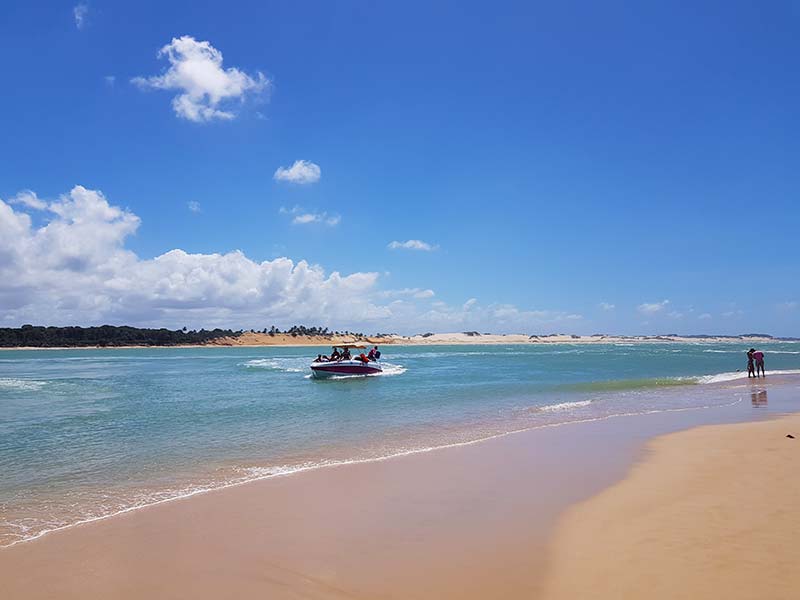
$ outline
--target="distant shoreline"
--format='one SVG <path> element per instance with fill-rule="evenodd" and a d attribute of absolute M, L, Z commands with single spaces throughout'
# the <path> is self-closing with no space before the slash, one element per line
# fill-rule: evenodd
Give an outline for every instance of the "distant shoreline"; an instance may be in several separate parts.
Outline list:
<path fill-rule="evenodd" d="M 237 347 L 327 347 L 345 343 L 357 343 L 369 345 L 496 345 L 611 344 L 697 343 L 734 343 L 751 344 L 777 342 L 800 342 L 800 339 L 765 336 L 667 336 L 663 335 L 639 336 L 605 335 L 579 336 L 562 334 L 549 335 L 450 333 L 428 334 L 409 336 L 354 337 L 345 335 L 317 336 L 244 332 L 237 335 L 220 337 L 204 343 L 188 344 L 138 344 L 50 346 L 2 346 L 0 350 L 73 350 L 77 349 L 96 350 L 182 348 Z"/>

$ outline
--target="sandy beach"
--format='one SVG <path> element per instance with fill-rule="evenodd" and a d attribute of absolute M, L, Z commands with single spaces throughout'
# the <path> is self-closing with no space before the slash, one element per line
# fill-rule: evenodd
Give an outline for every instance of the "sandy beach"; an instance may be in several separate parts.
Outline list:
<path fill-rule="evenodd" d="M 557 531 L 544 598 L 672 599 L 676 598 L 793 599 L 800 595 L 800 547 L 797 542 L 800 531 L 800 480 L 796 476 L 800 456 L 800 414 L 765 422 L 702 427 L 661 437 L 651 443 L 646 457 L 623 481 L 568 512 Z"/>
<path fill-rule="evenodd" d="M 393 344 L 402 345 L 471 345 L 564 344 L 636 344 L 659 343 L 715 343 L 738 342 L 750 344 L 768 342 L 771 338 L 755 336 L 723 336 L 691 337 L 670 335 L 644 336 L 606 335 L 602 334 L 594 335 L 553 334 L 547 335 L 513 334 L 498 334 L 471 332 L 437 333 L 418 334 L 411 336 L 394 335 L 377 337 L 368 337 L 363 340 L 357 340 L 350 336 L 325 337 L 321 336 L 293 336 L 285 334 L 272 335 L 261 333 L 246 332 L 236 337 L 226 337 L 211 341 L 208 345 L 225 346 L 328 346 L 338 343 L 348 343 L 357 341 L 381 345 Z"/>
<path fill-rule="evenodd" d="M 64 348 L 83 349 L 152 348 L 237 347 L 315 347 L 322 350 L 338 344 L 393 345 L 431 346 L 444 345 L 528 345 L 585 344 L 591 345 L 610 344 L 642 344 L 685 343 L 702 344 L 739 343 L 746 345 L 775 342 L 783 339 L 758 336 L 703 336 L 697 337 L 670 335 L 615 335 L 605 334 L 589 335 L 559 334 L 540 335 L 520 334 L 498 334 L 471 332 L 431 333 L 412 335 L 385 335 L 375 336 L 331 335 L 327 336 L 311 335 L 272 334 L 259 332 L 246 331 L 238 335 L 216 338 L 203 344 L 183 344 L 156 346 L 130 345 L 120 346 L 66 346 L 44 347 L 28 346 L 0 347 L 0 351 L 7 350 L 55 350 Z"/>
<path fill-rule="evenodd" d="M 713 4 L 508 2 L 476 3 L 312 2 L 34 2 L 3 0 L 0 23 L 4 81 L 0 192 L 0 600 L 800 600 L 800 327 L 798 158 L 798 2 Z"/>
<path fill-rule="evenodd" d="M 158 505 L 55 532 L 0 550 L 0 577 L 8 598 L 247 598 L 455 598 L 528 597 L 575 598 L 704 597 L 708 595 L 742 598 L 787 598 L 800 582 L 790 568 L 800 558 L 793 542 L 800 531 L 796 510 L 800 488 L 791 475 L 796 470 L 797 442 L 784 436 L 792 430 L 800 436 L 800 417 L 701 428 L 665 436 L 646 446 L 649 439 L 705 423 L 759 419 L 765 415 L 755 399 L 750 406 L 749 384 L 742 383 L 729 391 L 746 401 L 732 407 L 617 418 L 538 429 L 429 452 L 327 468 L 249 483 Z M 770 389 L 770 401 L 791 404 L 797 397 L 796 379 L 794 384 Z"/>

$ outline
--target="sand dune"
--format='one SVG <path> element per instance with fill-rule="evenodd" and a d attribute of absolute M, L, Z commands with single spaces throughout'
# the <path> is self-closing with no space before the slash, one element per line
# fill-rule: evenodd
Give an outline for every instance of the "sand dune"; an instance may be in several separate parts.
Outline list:
<path fill-rule="evenodd" d="M 221 338 L 212 341 L 207 345 L 230 346 L 330 346 L 334 344 L 358 341 L 380 345 L 395 344 L 424 345 L 465 345 L 486 344 L 490 345 L 517 344 L 561 344 L 565 343 L 586 344 L 661 343 L 675 342 L 680 343 L 712 343 L 741 342 L 745 344 L 774 341 L 770 338 L 750 336 L 721 336 L 697 338 L 680 336 L 630 336 L 602 335 L 582 336 L 566 334 L 539 335 L 517 334 L 482 334 L 474 332 L 423 334 L 404 336 L 399 335 L 357 338 L 349 335 L 333 336 L 293 336 L 286 334 L 270 334 L 246 332 L 238 336 Z"/>

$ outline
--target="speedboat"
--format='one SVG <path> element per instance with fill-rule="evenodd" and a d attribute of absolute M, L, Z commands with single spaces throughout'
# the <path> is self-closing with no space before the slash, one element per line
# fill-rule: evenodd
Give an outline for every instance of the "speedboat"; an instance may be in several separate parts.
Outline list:
<path fill-rule="evenodd" d="M 329 361 L 314 361 L 310 366 L 312 372 L 312 376 L 316 378 L 326 378 L 335 376 L 372 375 L 378 374 L 382 372 L 382 368 L 379 362 L 365 360 L 360 357 L 365 355 L 362 353 L 359 357 Z M 364 349 L 367 347 L 362 344 L 344 344 L 335 346 L 334 348 L 345 350 L 356 349 Z"/>

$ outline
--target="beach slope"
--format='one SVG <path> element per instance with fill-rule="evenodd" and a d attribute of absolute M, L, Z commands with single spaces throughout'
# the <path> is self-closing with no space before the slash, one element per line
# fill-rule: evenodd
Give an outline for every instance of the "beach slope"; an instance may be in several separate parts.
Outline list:
<path fill-rule="evenodd" d="M 703 427 L 654 439 L 646 456 L 623 481 L 568 511 L 557 529 L 545 597 L 549 599 L 595 598 L 599 599 L 650 598 L 796 599 L 800 597 L 800 492 L 800 415 L 794 415 L 771 421 Z"/>

